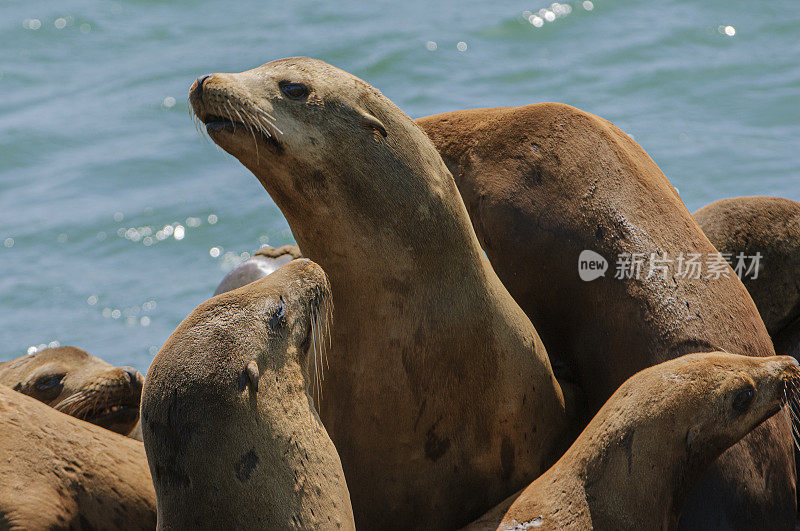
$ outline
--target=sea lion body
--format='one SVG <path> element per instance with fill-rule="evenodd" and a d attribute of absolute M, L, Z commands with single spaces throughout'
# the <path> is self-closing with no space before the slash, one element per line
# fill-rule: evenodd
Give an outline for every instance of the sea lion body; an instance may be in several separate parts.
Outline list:
<path fill-rule="evenodd" d="M 153 529 L 156 524 L 156 501 L 142 443 L 61 413 L 34 399 L 0 384 L 0 529 Z"/>
<path fill-rule="evenodd" d="M 703 267 L 698 279 L 686 264 L 691 255 L 699 255 L 705 263 L 719 256 L 662 172 L 638 144 L 608 121 L 564 104 L 544 103 L 525 106 L 457 111 L 418 119 L 453 174 L 483 247 L 502 281 L 533 321 L 556 367 L 575 379 L 586 396 L 586 419 L 590 418 L 625 379 L 642 369 L 687 353 L 721 350 L 760 356 L 774 354 L 770 337 L 749 294 L 728 265 L 721 261 L 718 278 L 709 277 L 709 266 Z M 750 528 L 762 526 L 780 528 L 792 525 L 796 509 L 792 438 L 787 424 L 771 419 L 726 452 L 701 480 L 688 501 L 681 524 L 687 528 Z M 579 277 L 579 258 L 586 249 L 600 254 L 609 265 L 605 275 L 588 282 Z M 638 276 L 633 262 L 640 259 Z"/>
<path fill-rule="evenodd" d="M 796 359 L 786 356 L 758 358 L 722 353 L 688 354 L 644 370 L 630 378 L 614 393 L 560 460 L 549 470 L 518 495 L 511 498 L 468 527 L 472 529 L 599 529 L 632 530 L 676 529 L 684 500 L 705 469 L 725 450 L 779 410 L 784 401 L 784 393 L 797 391 L 787 380 L 797 382 L 800 374 Z"/>
<path fill-rule="evenodd" d="M 269 275 L 283 265 L 294 259 L 302 257 L 298 247 L 294 245 L 285 245 L 277 248 L 265 247 L 255 252 L 252 257 L 239 264 L 226 275 L 215 290 L 214 295 L 227 292 Z"/>
<path fill-rule="evenodd" d="M 323 349 L 330 307 L 330 287 L 320 267 L 306 259 L 287 264 L 272 275 L 201 303 L 175 330 L 154 359 L 147 376 L 142 401 L 142 432 L 158 500 L 158 524 L 160 529 L 193 527 L 252 529 L 354 529 L 350 499 L 338 455 L 315 410 L 311 396 L 318 388 L 325 362 Z"/>
<path fill-rule="evenodd" d="M 797 273 L 800 268 L 800 203 L 779 197 L 759 196 L 748 196 L 720 200 L 703 207 L 694 213 L 694 218 L 712 243 L 720 252 L 728 254 L 735 267 L 740 265 L 740 254 L 742 262 L 740 270 L 742 281 L 752 297 L 774 342 L 776 352 L 800 356 L 800 278 Z"/>
<path fill-rule="evenodd" d="M 0 383 L 43 402 L 59 411 L 124 435 L 130 434 L 138 422 L 143 376 L 133 367 L 115 367 L 79 348 L 66 346 L 44 349 L 0 364 Z"/>
<path fill-rule="evenodd" d="M 190 91 L 190 103 L 214 141 L 237 158 L 257 176 L 286 217 L 303 255 L 321 264 L 330 278 L 337 310 L 320 414 L 342 458 L 357 524 L 366 528 L 451 528 L 465 524 L 543 472 L 566 447 L 569 425 L 562 394 L 536 330 L 497 278 L 481 249 L 451 175 L 427 137 L 406 115 L 366 82 L 323 62 L 306 58 L 289 58 L 238 74 L 215 74 L 197 80 Z"/>

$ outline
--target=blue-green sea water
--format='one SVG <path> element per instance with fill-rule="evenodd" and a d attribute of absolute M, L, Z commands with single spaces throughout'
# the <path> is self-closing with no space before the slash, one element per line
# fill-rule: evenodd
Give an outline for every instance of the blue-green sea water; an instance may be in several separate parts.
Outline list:
<path fill-rule="evenodd" d="M 0 361 L 46 344 L 77 345 L 116 364 L 132 364 L 144 372 L 158 348 L 182 319 L 211 293 L 226 271 L 262 244 L 278 245 L 293 241 L 287 224 L 271 199 L 247 170 L 198 136 L 188 114 L 187 88 L 198 75 L 216 71 L 241 71 L 277 58 L 300 54 L 320 58 L 366 79 L 413 117 L 456 109 L 561 101 L 607 118 L 634 137 L 669 176 L 691 211 L 718 198 L 765 193 L 800 200 L 800 4 L 795 0 L 760 2 L 738 0 L 580 1 L 552 5 L 538 0 L 362 2 L 157 0 L 1 0 L 0 9 Z"/>

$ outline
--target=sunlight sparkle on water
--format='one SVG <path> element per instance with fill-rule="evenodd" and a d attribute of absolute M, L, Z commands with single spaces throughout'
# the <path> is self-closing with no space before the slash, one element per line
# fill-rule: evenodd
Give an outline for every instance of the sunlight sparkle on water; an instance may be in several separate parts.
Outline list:
<path fill-rule="evenodd" d="M 40 29 L 42 25 L 40 19 L 33 18 L 35 19 L 25 19 L 22 24 L 23 28 L 34 31 Z"/>
<path fill-rule="evenodd" d="M 554 22 L 556 19 L 566 17 L 572 12 L 573 9 L 570 4 L 554 2 L 547 8 L 541 8 L 535 13 L 527 10 L 522 13 L 523 17 L 532 25 L 537 28 L 541 28 L 545 22 Z"/>

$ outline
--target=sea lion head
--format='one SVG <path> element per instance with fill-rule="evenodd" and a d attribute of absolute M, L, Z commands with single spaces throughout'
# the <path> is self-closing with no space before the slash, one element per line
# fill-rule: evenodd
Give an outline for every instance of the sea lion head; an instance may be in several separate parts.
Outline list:
<path fill-rule="evenodd" d="M 174 331 L 154 359 L 148 372 L 142 398 L 142 432 L 158 500 L 160 526 L 201 523 L 214 527 L 225 522 L 236 527 L 286 527 L 300 513 L 307 524 L 315 511 L 324 515 L 318 496 L 348 499 L 340 507 L 350 506 L 339 458 L 318 417 L 312 401 L 320 399 L 320 384 L 326 368 L 324 350 L 332 309 L 330 285 L 321 267 L 306 258 L 291 261 L 269 276 L 214 297 L 199 305 Z M 319 489 L 308 486 L 329 481 L 342 487 L 334 494 L 329 485 Z M 196 503 L 187 505 L 186 498 Z"/>
<path fill-rule="evenodd" d="M 256 175 L 290 221 L 301 212 L 317 219 L 317 230 L 352 230 L 351 225 L 386 224 L 387 203 L 391 205 L 393 218 L 426 215 L 425 198 L 457 193 L 452 179 L 433 145 L 417 125 L 376 89 L 357 77 L 317 59 L 295 57 L 269 62 L 257 68 L 239 73 L 216 73 L 199 78 L 191 87 L 189 99 L 194 112 L 214 142 L 238 159 Z M 415 175 L 420 167 L 437 169 L 423 178 Z M 311 237 L 300 229 L 297 241 Z M 361 218 L 368 218 L 369 223 L 358 223 Z"/>
<path fill-rule="evenodd" d="M 213 297 L 197 307 L 172 334 L 154 360 L 151 370 L 162 370 L 167 366 L 174 368 L 176 362 L 185 360 L 190 366 L 177 368 L 185 373 L 177 379 L 208 388 L 207 392 L 217 394 L 235 388 L 237 395 L 248 391 L 253 395 L 258 394 L 264 372 L 278 372 L 287 365 L 299 365 L 310 395 L 318 393 L 324 369 L 324 359 L 328 330 L 332 314 L 332 302 L 329 282 L 321 267 L 306 258 L 289 262 L 267 277 Z"/>
<path fill-rule="evenodd" d="M 24 394 L 28 395 L 65 413 L 124 435 L 129 434 L 138 421 L 143 378 L 139 371 L 131 367 L 115 367 L 79 348 L 66 346 L 46 349 L 0 364 L 0 382 Z"/>
<path fill-rule="evenodd" d="M 642 370 L 626 380 L 608 400 L 573 444 L 554 466 L 530 485 L 521 495 L 502 504 L 482 517 L 480 523 L 493 523 L 493 528 L 511 529 L 520 522 L 538 521 L 544 528 L 645 529 L 676 529 L 686 498 L 708 468 L 722 453 L 780 410 L 788 399 L 794 399 L 800 380 L 799 363 L 791 356 L 752 357 L 720 352 L 685 355 Z M 756 437 L 751 444 L 761 445 L 765 440 Z"/>
<path fill-rule="evenodd" d="M 597 416 L 619 418 L 623 439 L 636 441 L 630 444 L 652 445 L 650 454 L 668 459 L 676 459 L 687 464 L 690 470 L 692 462 L 698 466 L 698 475 L 715 458 L 766 420 L 780 411 L 787 398 L 792 396 L 800 379 L 800 371 L 797 360 L 790 356 L 752 357 L 719 352 L 686 355 L 641 371 L 624 383 Z"/>

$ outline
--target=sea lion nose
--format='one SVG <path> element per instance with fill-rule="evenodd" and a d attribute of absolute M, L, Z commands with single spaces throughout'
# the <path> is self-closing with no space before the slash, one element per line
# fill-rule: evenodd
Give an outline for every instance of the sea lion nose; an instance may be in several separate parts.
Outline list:
<path fill-rule="evenodd" d="M 203 92 L 203 85 L 206 80 L 213 76 L 211 74 L 198 77 L 195 82 L 195 91 L 198 98 L 202 98 Z"/>

